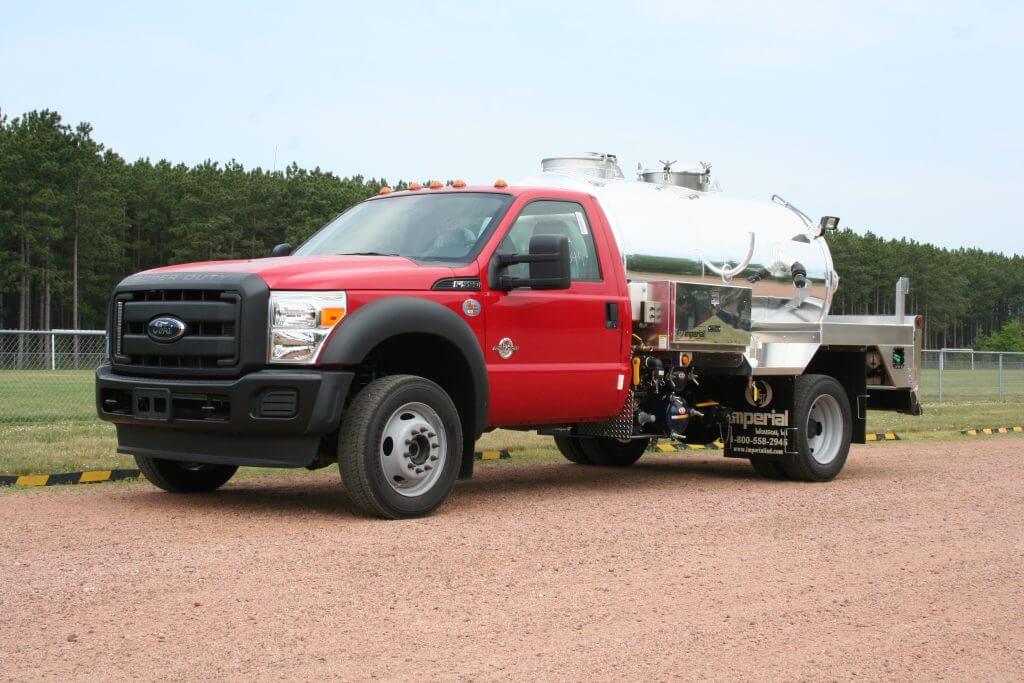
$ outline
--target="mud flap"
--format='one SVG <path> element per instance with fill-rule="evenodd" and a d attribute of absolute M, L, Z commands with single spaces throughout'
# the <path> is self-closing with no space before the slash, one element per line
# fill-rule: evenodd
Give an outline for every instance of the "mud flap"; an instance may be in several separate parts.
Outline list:
<path fill-rule="evenodd" d="M 798 452 L 798 427 L 793 424 L 793 412 L 794 395 L 792 378 L 755 379 L 756 391 L 748 387 L 729 397 L 729 405 L 734 406 L 730 418 L 730 432 L 724 451 L 725 457 L 782 460 Z"/>
<path fill-rule="evenodd" d="M 472 479 L 474 467 L 475 455 L 475 443 L 469 439 L 465 439 L 463 446 L 463 450 L 457 480 L 467 480 Z"/>

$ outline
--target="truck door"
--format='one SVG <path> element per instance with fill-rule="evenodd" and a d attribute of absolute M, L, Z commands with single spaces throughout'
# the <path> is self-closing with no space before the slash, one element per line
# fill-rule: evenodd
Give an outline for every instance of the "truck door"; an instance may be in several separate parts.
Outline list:
<path fill-rule="evenodd" d="M 619 412 L 628 390 L 628 365 L 624 353 L 626 327 L 631 324 L 629 307 L 618 281 L 620 272 L 608 258 L 609 250 L 604 231 L 591 227 L 605 224 L 591 220 L 595 215 L 593 208 L 576 201 L 540 199 L 527 202 L 499 242 L 496 252 L 527 253 L 531 236 L 543 234 L 565 235 L 570 242 L 572 283 L 568 290 L 536 290 L 521 288 L 507 292 L 485 289 L 485 355 L 489 373 L 491 393 L 490 416 L 493 424 L 536 424 L 607 419 Z M 512 266 L 507 273 L 517 277 L 528 277 L 528 264 Z"/>

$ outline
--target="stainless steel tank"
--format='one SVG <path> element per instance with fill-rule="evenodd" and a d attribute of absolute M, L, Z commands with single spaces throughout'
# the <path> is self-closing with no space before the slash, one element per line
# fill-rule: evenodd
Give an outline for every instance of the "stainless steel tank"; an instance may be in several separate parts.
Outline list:
<path fill-rule="evenodd" d="M 735 198 L 721 192 L 702 192 L 677 185 L 626 180 L 620 173 L 605 177 L 556 167 L 524 179 L 517 184 L 579 190 L 594 195 L 608 217 L 626 264 L 628 276 L 632 282 L 670 281 L 706 288 L 706 293 L 697 288 L 685 295 L 736 301 L 737 312 L 748 330 L 784 328 L 787 323 L 818 323 L 827 315 L 837 280 L 827 242 L 817 234 L 819 229 L 790 208 L 770 201 Z M 744 298 L 749 298 L 749 311 L 742 311 Z M 742 337 L 734 337 L 734 343 L 744 343 Z"/>

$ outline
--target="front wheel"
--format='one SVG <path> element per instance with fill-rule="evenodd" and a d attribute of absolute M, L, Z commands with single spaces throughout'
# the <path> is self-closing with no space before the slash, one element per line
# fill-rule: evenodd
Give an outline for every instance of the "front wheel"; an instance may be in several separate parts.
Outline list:
<path fill-rule="evenodd" d="M 172 493 L 197 493 L 213 491 L 225 484 L 234 475 L 238 468 L 235 466 L 182 462 L 139 455 L 135 455 L 135 460 L 146 479 L 159 488 Z"/>
<path fill-rule="evenodd" d="M 843 386 L 836 380 L 828 375 L 802 375 L 795 379 L 794 413 L 795 425 L 799 427 L 797 435 L 797 453 L 784 462 L 784 468 L 790 478 L 798 480 L 820 482 L 832 480 L 842 470 L 848 455 L 852 434 L 852 415 L 849 400 Z"/>
<path fill-rule="evenodd" d="M 338 462 L 342 480 L 353 504 L 361 511 L 374 516 L 394 519 L 420 516 L 430 513 L 444 502 L 451 492 L 460 469 L 463 437 L 458 413 L 451 399 L 437 384 L 424 378 L 410 375 L 396 375 L 378 379 L 370 383 L 353 399 L 344 416 L 339 437 Z"/>

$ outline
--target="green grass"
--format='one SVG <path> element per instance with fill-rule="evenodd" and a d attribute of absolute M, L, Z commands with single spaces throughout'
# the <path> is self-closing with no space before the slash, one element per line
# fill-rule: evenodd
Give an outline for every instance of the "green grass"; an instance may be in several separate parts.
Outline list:
<path fill-rule="evenodd" d="M 967 369 L 943 370 L 943 401 L 994 401 L 999 399 L 999 373 L 997 369 L 980 368 L 974 371 Z M 1011 401 L 1024 401 L 1024 369 L 1017 367 L 1004 369 L 1003 386 L 1005 399 Z M 921 399 L 926 402 L 938 401 L 938 370 L 923 370 L 921 378 Z"/>
<path fill-rule="evenodd" d="M 15 370 L 0 372 L 0 424 L 45 423 L 57 420 L 66 421 L 95 421 L 94 372 L 85 370 Z"/>
<path fill-rule="evenodd" d="M 7 474 L 46 473 L 135 467 L 132 458 L 115 453 L 116 439 L 113 425 L 94 419 L 89 421 L 74 421 L 52 422 L 48 424 L 33 423 L 16 425 L 0 423 L 0 473 Z"/>
<path fill-rule="evenodd" d="M 134 467 L 133 459 L 115 453 L 116 441 L 113 426 L 95 419 L 92 373 L 87 371 L 0 371 L 0 466 L 0 474 L 38 473 Z M 970 438 L 1018 438 L 1014 436 L 962 437 L 959 430 L 974 427 L 1024 424 L 1024 376 L 1007 378 L 1008 395 L 1016 399 L 1002 402 L 992 400 L 994 371 L 950 371 L 944 381 L 947 401 L 938 404 L 933 398 L 925 404 L 925 415 L 916 417 L 880 412 L 869 413 L 869 432 L 895 432 L 905 439 L 927 441 Z M 484 436 L 477 445 L 479 450 L 510 449 L 516 462 L 560 460 L 551 439 L 531 432 L 498 430 Z M 926 402 L 934 377 L 924 376 Z M 485 462 L 481 466 L 489 467 L 501 463 Z"/>

